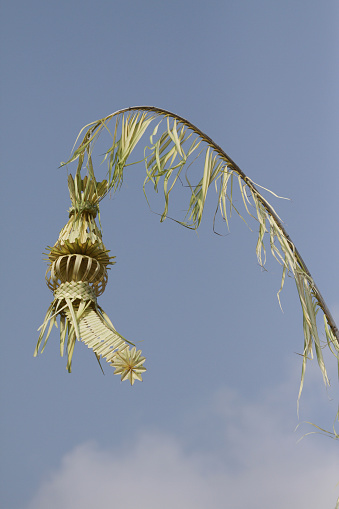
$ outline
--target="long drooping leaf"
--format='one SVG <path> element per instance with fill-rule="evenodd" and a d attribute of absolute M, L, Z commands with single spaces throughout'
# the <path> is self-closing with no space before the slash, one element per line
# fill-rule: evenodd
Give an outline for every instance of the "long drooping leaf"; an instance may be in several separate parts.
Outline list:
<path fill-rule="evenodd" d="M 287 274 L 294 277 L 301 305 L 304 335 L 303 361 L 300 390 L 302 390 L 307 359 L 312 357 L 313 346 L 325 383 L 329 384 L 322 353 L 322 349 L 326 344 L 339 361 L 339 332 L 332 316 L 305 263 L 293 242 L 285 230 L 281 220 L 275 211 L 253 182 L 223 150 L 210 138 L 187 120 L 173 113 L 155 107 L 143 106 L 123 109 L 84 127 L 77 138 L 76 144 L 84 136 L 65 165 L 78 160 L 77 174 L 87 170 L 89 176 L 95 181 L 92 158 L 94 144 L 102 133 L 107 133 L 112 141 L 105 152 L 103 161 L 107 164 L 107 184 L 98 195 L 98 202 L 111 190 L 115 191 L 121 186 L 128 158 L 153 121 L 158 122 L 149 138 L 149 144 L 145 143 L 144 161 L 146 169 L 144 189 L 147 199 L 147 189 L 151 185 L 156 193 L 162 184 L 164 196 L 164 209 L 161 215 L 161 222 L 169 215 L 169 197 L 177 181 L 188 189 L 189 197 L 185 218 L 171 218 L 189 228 L 197 229 L 201 222 L 209 188 L 214 184 L 217 194 L 217 209 L 228 226 L 233 210 L 246 222 L 243 216 L 235 206 L 233 195 L 235 191 L 234 178 L 238 180 L 241 198 L 246 214 L 257 221 L 259 231 L 256 252 L 258 262 L 262 265 L 266 263 L 265 237 L 269 238 L 270 250 L 273 256 L 282 265 L 282 278 L 278 296 L 279 301 Z M 325 341 L 321 344 L 317 315 L 320 310 L 323 312 Z M 202 175 L 192 168 L 199 157 L 202 161 Z M 183 179 L 181 174 L 187 168 Z"/>

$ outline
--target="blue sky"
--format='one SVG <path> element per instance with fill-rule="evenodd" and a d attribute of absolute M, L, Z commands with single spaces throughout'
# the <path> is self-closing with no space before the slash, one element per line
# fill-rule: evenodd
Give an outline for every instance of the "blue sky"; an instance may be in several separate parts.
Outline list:
<path fill-rule="evenodd" d="M 291 200 L 270 199 L 302 255 L 335 318 L 339 322 L 337 221 L 338 215 L 338 29 L 339 9 L 337 1 L 190 1 L 115 1 L 24 2 L 15 0 L 2 6 L 1 164 L 2 168 L 1 202 L 3 210 L 1 407 L 1 506 L 5 509 L 66 509 L 109 508 L 114 503 L 128 509 L 138 500 L 139 507 L 232 508 L 333 508 L 338 492 L 339 467 L 337 442 L 315 434 L 298 441 L 311 428 L 304 423 L 295 434 L 296 424 L 307 419 L 331 430 L 338 400 L 335 360 L 327 357 L 332 386 L 327 392 L 315 362 L 309 364 L 298 420 L 296 408 L 303 342 L 302 319 L 294 283 L 288 280 L 282 295 L 283 314 L 275 297 L 280 285 L 281 268 L 269 259 L 266 273 L 259 268 L 255 254 L 256 224 L 252 232 L 236 217 L 232 217 L 229 234 L 221 237 L 212 232 L 214 193 L 198 234 L 187 230 L 168 220 L 163 225 L 149 209 L 142 192 L 144 165 L 131 167 L 121 191 L 101 206 L 104 241 L 118 262 L 110 272 L 108 288 L 98 301 L 124 336 L 136 342 L 148 360 L 144 382 L 128 386 L 106 368 L 103 376 L 92 353 L 82 344 L 76 345 L 71 376 L 58 352 L 58 330 L 54 332 L 43 355 L 33 359 L 37 330 L 53 297 L 44 282 L 43 250 L 54 243 L 68 216 L 69 201 L 66 171 L 57 167 L 67 158 L 81 126 L 126 106 L 149 104 L 168 109 L 190 120 L 218 143 L 254 181 Z M 183 208 L 175 197 L 173 207 Z"/>

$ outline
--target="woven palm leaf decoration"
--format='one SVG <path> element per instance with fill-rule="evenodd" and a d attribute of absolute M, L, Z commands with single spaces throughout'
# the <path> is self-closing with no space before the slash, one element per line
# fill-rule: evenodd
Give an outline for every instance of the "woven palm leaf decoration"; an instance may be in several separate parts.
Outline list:
<path fill-rule="evenodd" d="M 80 339 L 97 354 L 116 367 L 116 371 L 133 383 L 134 379 L 141 379 L 144 359 L 135 348 L 129 349 L 126 341 L 116 331 L 96 301 L 96 297 L 104 290 L 107 280 L 107 267 L 113 262 L 102 242 L 100 231 L 95 223 L 99 201 L 109 193 L 114 193 L 121 187 L 128 158 L 151 124 L 154 126 L 144 147 L 144 161 L 146 173 L 143 189 L 148 201 L 147 189 L 151 187 L 157 193 L 162 190 L 164 198 L 164 208 L 160 218 L 162 222 L 169 216 L 170 194 L 176 184 L 188 192 L 189 200 L 185 216 L 174 220 L 185 227 L 195 229 L 200 225 L 208 191 L 213 186 L 216 192 L 216 212 L 228 228 L 232 213 L 236 213 L 245 221 L 243 214 L 258 225 L 258 238 L 256 246 L 256 253 L 259 264 L 263 266 L 267 260 L 264 239 L 268 237 L 271 254 L 282 267 L 282 277 L 278 297 L 283 288 L 287 274 L 294 278 L 301 305 L 303 321 L 304 343 L 302 351 L 302 368 L 299 398 L 302 390 L 307 360 L 312 358 L 314 349 L 325 384 L 329 384 L 322 351 L 327 346 L 339 362 L 339 331 L 327 305 L 295 245 L 287 233 L 279 216 L 257 187 L 277 197 L 273 192 L 255 184 L 215 142 L 189 121 L 169 111 L 150 106 L 138 106 L 123 109 L 87 125 L 80 131 L 70 158 L 64 165 L 78 162 L 74 181 L 69 176 L 69 186 L 72 203 L 69 222 L 61 232 L 58 242 L 49 250 L 48 257 L 50 262 L 48 284 L 54 293 L 54 300 L 49 309 L 42 327 L 36 351 L 41 347 L 44 335 L 43 349 L 58 314 L 60 315 L 60 342 L 62 351 L 67 333 L 68 370 L 76 339 Z M 96 182 L 92 161 L 94 145 L 101 135 L 108 137 L 108 145 L 104 149 L 103 163 L 107 165 L 106 181 Z M 243 213 L 235 203 L 234 194 L 238 187 Z M 204 171 L 195 171 L 195 166 L 200 160 Z M 322 314 L 323 332 L 319 330 Z"/>
<path fill-rule="evenodd" d="M 47 285 L 54 292 L 54 299 L 46 314 L 35 351 L 35 355 L 44 350 L 52 328 L 60 316 L 60 352 L 63 357 L 67 336 L 67 370 L 71 371 L 72 358 L 76 340 L 80 340 L 93 350 L 98 360 L 102 357 L 115 368 L 115 374 L 120 374 L 122 380 L 129 380 L 132 386 L 135 380 L 142 380 L 141 374 L 146 370 L 143 364 L 145 359 L 135 347 L 129 349 L 128 341 L 118 334 L 105 312 L 97 303 L 97 297 L 104 292 L 107 282 L 107 270 L 114 262 L 103 244 L 101 232 L 94 220 L 99 212 L 99 202 L 106 193 L 108 184 L 106 180 L 99 182 L 86 176 L 82 179 L 78 172 L 74 178 L 69 174 L 68 184 L 72 205 L 69 214 L 69 220 L 60 233 L 59 238 L 55 245 L 49 248 L 47 253 L 49 265 L 46 274 Z"/>

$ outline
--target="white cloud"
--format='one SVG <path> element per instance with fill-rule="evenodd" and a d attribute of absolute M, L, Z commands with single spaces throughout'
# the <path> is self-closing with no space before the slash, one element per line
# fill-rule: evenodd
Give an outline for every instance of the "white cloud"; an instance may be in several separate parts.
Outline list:
<path fill-rule="evenodd" d="M 182 509 L 225 509 L 262 509 L 266 508 L 283 509 L 315 509 L 326 508 L 333 509 L 338 492 L 336 485 L 339 477 L 338 444 L 328 439 L 306 439 L 296 445 L 296 435 L 281 426 L 283 409 L 272 406 L 272 392 L 267 393 L 260 404 L 242 402 L 237 393 L 224 389 L 214 396 L 212 406 L 205 409 L 207 414 L 219 419 L 218 436 L 221 450 L 217 451 L 189 447 L 177 438 L 163 433 L 142 433 L 128 444 L 119 444 L 119 437 L 112 437 L 112 441 L 105 450 L 93 442 L 80 445 L 64 457 L 59 468 L 41 486 L 27 509 L 110 509 L 117 507 L 124 509 Z"/>

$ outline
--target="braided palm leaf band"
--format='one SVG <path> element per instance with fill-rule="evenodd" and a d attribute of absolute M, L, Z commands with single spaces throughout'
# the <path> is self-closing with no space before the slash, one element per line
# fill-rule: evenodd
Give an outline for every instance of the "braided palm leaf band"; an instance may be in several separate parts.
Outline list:
<path fill-rule="evenodd" d="M 96 303 L 96 296 L 93 289 L 90 286 L 88 282 L 80 281 L 68 281 L 63 283 L 55 290 L 54 295 L 55 298 L 60 300 L 63 299 L 72 299 L 70 300 L 79 299 L 85 301 L 89 300 Z"/>

